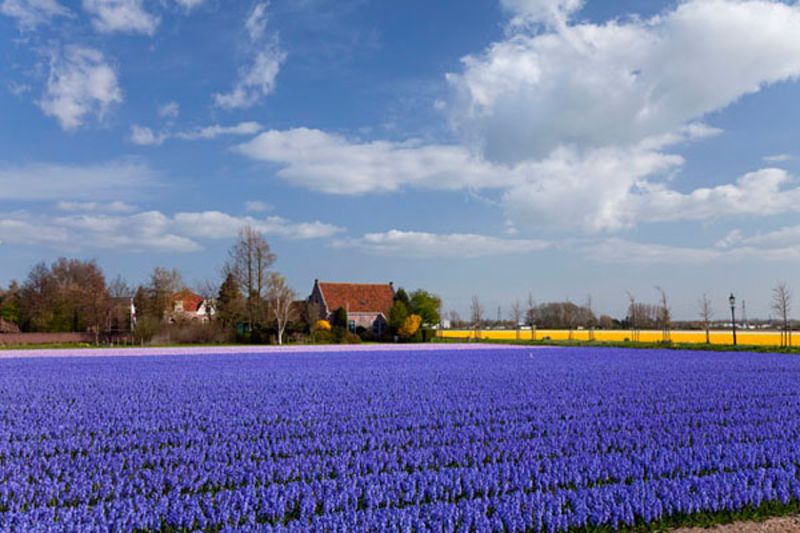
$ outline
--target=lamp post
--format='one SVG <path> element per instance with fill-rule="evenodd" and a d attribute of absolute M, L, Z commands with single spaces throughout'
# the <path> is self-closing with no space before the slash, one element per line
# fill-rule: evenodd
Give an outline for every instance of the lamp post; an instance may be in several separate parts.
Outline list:
<path fill-rule="evenodd" d="M 736 299 L 732 292 L 729 299 L 729 301 L 731 310 L 732 324 L 733 345 L 736 346 L 737 344 L 736 330 L 735 313 L 735 309 Z"/>

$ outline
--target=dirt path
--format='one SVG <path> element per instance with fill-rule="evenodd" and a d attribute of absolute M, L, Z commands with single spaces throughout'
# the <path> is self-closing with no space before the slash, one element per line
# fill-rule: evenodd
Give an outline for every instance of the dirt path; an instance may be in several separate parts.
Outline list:
<path fill-rule="evenodd" d="M 731 524 L 715 526 L 711 528 L 682 528 L 673 530 L 673 533 L 800 533 L 800 517 L 780 517 L 761 522 L 739 522 Z"/>

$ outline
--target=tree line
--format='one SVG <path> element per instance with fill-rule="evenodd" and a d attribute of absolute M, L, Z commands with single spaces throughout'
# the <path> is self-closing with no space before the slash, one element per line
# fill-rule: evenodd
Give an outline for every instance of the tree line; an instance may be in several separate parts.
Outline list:
<path fill-rule="evenodd" d="M 697 303 L 698 315 L 696 320 L 675 322 L 667 293 L 661 286 L 655 286 L 656 302 L 639 301 L 634 293 L 627 291 L 627 312 L 623 318 L 615 318 L 606 314 L 597 315 L 593 310 L 591 297 L 581 304 L 570 301 L 536 303 L 531 292 L 524 303 L 516 300 L 504 312 L 498 307 L 497 318 L 493 319 L 478 295 L 471 298 L 469 309 L 469 317 L 465 319 L 456 311 L 450 310 L 446 316 L 451 328 L 484 329 L 500 328 L 509 329 L 521 327 L 570 330 L 578 328 L 621 329 L 662 329 L 667 339 L 669 331 L 678 327 L 690 329 L 705 329 L 707 341 L 710 341 L 710 331 L 722 323 L 729 323 L 733 319 L 727 315 L 717 316 L 711 299 L 704 293 Z M 791 317 L 792 307 L 792 292 L 786 282 L 778 282 L 771 291 L 770 309 L 776 318 L 759 322 L 764 326 L 776 327 L 782 331 L 782 344 L 790 345 L 792 330 L 796 325 Z M 740 322 L 745 319 L 743 311 L 738 318 L 741 327 L 758 321 Z"/>
<path fill-rule="evenodd" d="M 301 300 L 282 275 L 273 268 L 278 258 L 262 234 L 249 227 L 243 227 L 219 272 L 220 283 L 202 282 L 190 290 L 202 297 L 214 311 L 210 320 L 201 323 L 184 319 L 180 313 L 171 314 L 174 294 L 189 289 L 179 270 L 156 266 L 144 283 L 132 287 L 120 275 L 109 282 L 97 261 L 61 258 L 49 265 L 43 262 L 34 265 L 23 282 L 12 281 L 6 289 L 0 291 L 0 333 L 11 327 L 26 332 L 81 332 L 91 334 L 96 342 L 126 339 L 136 343 L 241 342 L 282 344 L 288 339 L 308 338 L 318 342 L 359 342 L 363 340 L 426 340 L 425 330 L 440 323 L 441 298 L 421 289 L 408 293 L 402 287 L 396 291 L 387 322 L 387 329 L 378 337 L 370 330 L 349 331 L 346 309 L 337 309 L 331 321 L 320 321 L 320 309 Z"/>

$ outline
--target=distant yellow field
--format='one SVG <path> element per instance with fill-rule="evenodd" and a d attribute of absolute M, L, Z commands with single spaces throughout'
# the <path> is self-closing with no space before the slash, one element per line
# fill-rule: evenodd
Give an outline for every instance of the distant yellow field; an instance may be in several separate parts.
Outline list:
<path fill-rule="evenodd" d="M 571 332 L 567 330 L 487 330 L 480 330 L 479 339 L 494 340 L 543 340 L 547 338 L 551 340 L 566 340 L 610 342 L 636 341 L 641 342 L 660 342 L 664 340 L 662 330 L 640 330 L 636 332 L 629 330 L 575 330 Z M 737 344 L 745 345 L 781 346 L 781 333 L 777 331 L 737 331 Z M 671 341 L 675 343 L 706 343 L 705 331 L 695 331 L 677 330 L 670 332 Z M 441 338 L 476 339 L 476 332 L 471 330 L 440 330 L 438 334 Z M 732 344 L 732 333 L 728 331 L 711 331 L 710 340 L 712 344 Z"/>

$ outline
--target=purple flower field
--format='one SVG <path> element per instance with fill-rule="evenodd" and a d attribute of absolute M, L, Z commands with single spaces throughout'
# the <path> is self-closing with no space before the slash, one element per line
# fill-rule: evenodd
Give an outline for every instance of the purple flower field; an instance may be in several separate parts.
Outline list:
<path fill-rule="evenodd" d="M 800 358 L 781 355 L 561 348 L 461 349 L 371 351 L 121 357 L 10 358 L 0 360 L 0 531 L 184 530 L 343 531 L 549 531 L 649 523 L 667 517 L 736 510 L 771 502 L 790 503 L 800 498 Z"/>

